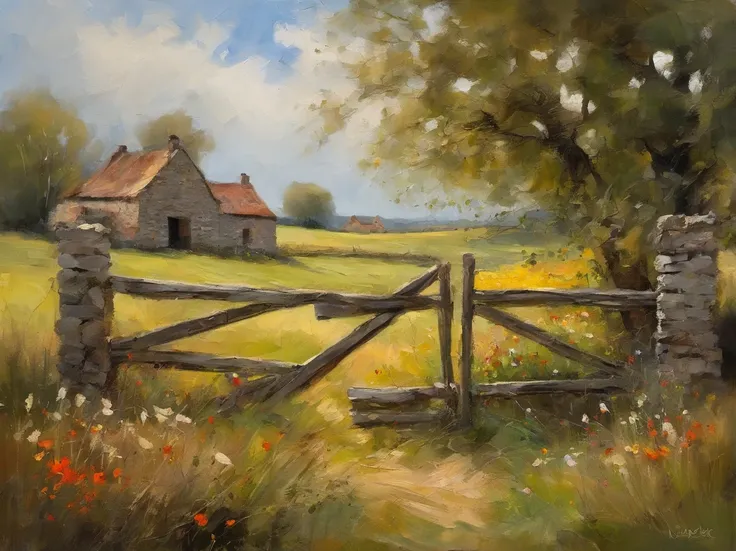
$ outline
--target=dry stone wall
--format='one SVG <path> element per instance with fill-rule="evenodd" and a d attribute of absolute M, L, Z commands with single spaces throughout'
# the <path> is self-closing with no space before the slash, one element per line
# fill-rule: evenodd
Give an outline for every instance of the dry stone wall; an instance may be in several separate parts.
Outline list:
<path fill-rule="evenodd" d="M 103 224 L 91 220 L 61 225 L 57 228 L 59 273 L 57 277 L 59 293 L 59 317 L 55 327 L 60 341 L 58 370 L 61 376 L 63 385 L 88 395 L 93 395 L 99 391 L 110 387 L 114 382 L 115 373 L 110 359 L 109 344 L 113 311 L 113 293 L 109 276 L 110 260 L 110 232 Z"/>
<path fill-rule="evenodd" d="M 695 216 L 673 215 L 659 218 L 655 235 L 655 244 L 658 254 L 655 260 L 658 279 L 656 351 L 661 375 L 688 382 L 704 377 L 721 377 L 722 352 L 719 347 L 715 324 L 717 261 L 718 247 L 715 236 L 716 216 L 712 214 Z"/>

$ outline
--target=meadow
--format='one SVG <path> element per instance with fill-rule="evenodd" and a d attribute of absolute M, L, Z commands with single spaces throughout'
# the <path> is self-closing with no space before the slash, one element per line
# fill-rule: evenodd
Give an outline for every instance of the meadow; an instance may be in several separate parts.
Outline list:
<path fill-rule="evenodd" d="M 348 415 L 347 387 L 431 384 L 440 377 L 435 314 L 408 313 L 311 388 L 271 412 L 252 408 L 226 416 L 218 413 L 216 396 L 229 392 L 232 383 L 225 377 L 128 366 L 122 370 L 120 400 L 111 405 L 82 403 L 60 391 L 54 377 L 55 245 L 34 237 L 0 233 L 0 313 L 2 317 L 0 409 L 4 453 L 0 465 L 4 493 L 13 498 L 0 517 L 0 548 L 19 549 L 18 542 L 35 541 L 28 549 L 54 549 L 73 544 L 103 549 L 312 549 L 316 550 L 587 549 L 650 548 L 666 544 L 675 549 L 727 549 L 734 541 L 733 467 L 733 405 L 713 396 L 683 396 L 682 389 L 658 387 L 638 397 L 604 401 L 606 412 L 597 399 L 535 399 L 479 404 L 475 430 L 457 434 L 437 429 L 353 429 Z M 433 256 L 453 263 L 453 284 L 458 290 L 462 253 L 473 252 L 478 261 L 478 288 L 596 286 L 590 270 L 590 251 L 566 251 L 562 239 L 511 231 L 488 235 L 484 229 L 362 236 L 280 226 L 278 238 L 288 258 L 239 260 L 172 252 L 150 253 L 122 250 L 113 252 L 113 272 L 124 275 L 183 281 L 388 293 L 427 268 L 400 257 Z M 347 333 L 360 319 L 316 320 L 312 307 L 262 316 L 172 344 L 172 348 L 302 362 Z M 586 370 L 479 320 L 476 324 L 474 377 L 479 381 L 582 376 Z M 583 347 L 641 365 L 647 353 L 628 346 L 617 316 L 593 309 L 523 308 L 518 313 Z M 123 296 L 115 298 L 115 335 L 126 335 L 221 309 L 221 304 L 193 301 L 151 301 Z M 723 255 L 723 304 L 730 305 L 732 256 Z M 711 537 L 672 538 L 673 533 L 698 526 L 712 530 Z M 460 331 L 452 334 L 456 359 Z M 33 532 L 42 521 L 48 536 Z M 526 262 L 533 252 L 541 261 Z"/>

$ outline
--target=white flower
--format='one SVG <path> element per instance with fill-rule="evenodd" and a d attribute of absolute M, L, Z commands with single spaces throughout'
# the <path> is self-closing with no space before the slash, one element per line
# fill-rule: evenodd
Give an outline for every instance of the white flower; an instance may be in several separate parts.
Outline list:
<path fill-rule="evenodd" d="M 580 313 L 580 316 L 584 318 L 589 318 L 589 313 L 585 311 L 584 311 Z"/>
<path fill-rule="evenodd" d="M 666 437 L 667 441 L 670 446 L 675 446 L 677 442 L 677 438 L 678 436 L 676 430 L 673 425 L 669 422 L 664 422 L 662 425 L 662 434 L 666 433 Z"/>
<path fill-rule="evenodd" d="M 538 467 L 539 465 L 543 464 L 543 460 L 541 458 L 537 458 L 532 464 L 533 467 Z"/>
<path fill-rule="evenodd" d="M 191 424 L 192 423 L 192 419 L 183 415 L 184 414 L 177 414 L 175 418 L 176 421 L 179 422 L 187 424 Z"/>
<path fill-rule="evenodd" d="M 509 351 L 509 355 L 514 355 L 516 352 L 514 348 L 510 348 Z"/>
<path fill-rule="evenodd" d="M 600 412 L 603 413 L 610 413 L 610 412 L 607 406 L 604 402 L 602 402 L 599 404 Z"/>
<path fill-rule="evenodd" d="M 28 441 L 32 443 L 37 443 L 39 438 L 41 434 L 41 430 L 34 430 L 27 438 Z"/>
<path fill-rule="evenodd" d="M 582 422 L 586 424 L 590 423 L 589 422 L 589 418 L 587 414 L 583 414 L 582 418 Z"/>
<path fill-rule="evenodd" d="M 659 414 L 655 414 L 654 416 L 656 419 L 660 419 L 660 415 Z"/>
<path fill-rule="evenodd" d="M 684 411 L 683 409 L 682 415 L 688 415 L 688 413 L 689 413 L 687 409 L 685 409 Z"/>
<path fill-rule="evenodd" d="M 525 413 L 531 414 L 532 412 L 531 408 L 527 408 L 525 411 L 527 412 Z"/>
<path fill-rule="evenodd" d="M 230 458 L 224 454 L 220 452 L 217 452 L 214 457 L 217 462 L 227 466 L 232 466 L 232 462 Z"/>
<path fill-rule="evenodd" d="M 161 423 L 164 423 L 168 421 L 169 420 L 168 417 L 165 416 L 159 413 L 156 413 L 155 416 L 157 420 Z"/>
<path fill-rule="evenodd" d="M 577 457 L 583 454 L 583 452 L 576 452 L 572 454 L 574 457 Z"/>
<path fill-rule="evenodd" d="M 104 409 L 111 409 L 112 407 L 112 403 L 109 399 L 103 398 L 101 400 L 102 405 Z"/>
<path fill-rule="evenodd" d="M 80 393 L 75 396 L 75 403 L 76 407 L 80 407 L 85 403 L 86 399 L 84 395 Z"/>
<path fill-rule="evenodd" d="M 57 411 L 52 414 L 52 418 L 57 421 L 59 421 L 62 419 L 62 415 L 61 413 Z"/>
<path fill-rule="evenodd" d="M 148 440 L 144 438 L 139 436 L 138 441 L 139 444 L 143 449 L 148 450 L 153 448 L 153 444 Z"/>
<path fill-rule="evenodd" d="M 627 422 L 624 420 L 623 419 L 620 423 L 620 424 L 625 426 L 626 424 L 627 426 Z"/>
<path fill-rule="evenodd" d="M 552 375 L 556 375 L 559 374 L 559 370 L 558 369 L 554 369 L 552 373 L 554 374 Z"/>
<path fill-rule="evenodd" d="M 145 409 L 141 411 L 140 416 L 140 417 L 142 424 L 145 424 L 148 417 L 148 414 L 146 410 Z"/>
<path fill-rule="evenodd" d="M 30 412 L 34 402 L 34 398 L 32 393 L 31 392 L 25 400 L 25 408 L 27 412 Z"/>
<path fill-rule="evenodd" d="M 532 494 L 532 490 L 528 487 L 525 487 L 525 488 L 521 490 L 521 492 L 527 495 L 531 495 Z"/>
<path fill-rule="evenodd" d="M 563 459 L 563 460 L 569 467 L 573 467 L 577 465 L 577 462 L 569 455 L 565 455 Z"/>
<path fill-rule="evenodd" d="M 169 407 L 164 409 L 154 405 L 154 410 L 156 414 L 161 415 L 167 417 L 172 415 L 173 414 L 173 410 Z"/>
<path fill-rule="evenodd" d="M 108 408 L 105 408 L 101 410 L 102 414 L 106 416 L 110 416 L 114 414 L 114 412 L 113 410 Z"/>
<path fill-rule="evenodd" d="M 634 351 L 636 356 L 640 356 L 642 355 L 642 351 L 638 349 Z"/>
<path fill-rule="evenodd" d="M 67 393 L 67 389 L 64 387 L 60 387 L 58 391 L 56 401 L 60 401 L 64 399 L 66 397 Z"/>
<path fill-rule="evenodd" d="M 643 407 L 644 404 L 647 398 L 648 397 L 644 394 L 643 394 L 638 398 L 637 399 L 637 404 L 639 408 Z"/>
<path fill-rule="evenodd" d="M 516 367 L 519 365 L 515 362 L 511 362 L 511 366 Z"/>
<path fill-rule="evenodd" d="M 594 337 L 595 336 L 591 333 L 587 333 L 586 332 L 585 337 L 589 339 L 593 339 Z"/>
<path fill-rule="evenodd" d="M 633 425 L 634 424 L 636 423 L 638 419 L 638 415 L 634 412 L 631 412 L 630 416 L 629 417 L 629 423 Z"/>

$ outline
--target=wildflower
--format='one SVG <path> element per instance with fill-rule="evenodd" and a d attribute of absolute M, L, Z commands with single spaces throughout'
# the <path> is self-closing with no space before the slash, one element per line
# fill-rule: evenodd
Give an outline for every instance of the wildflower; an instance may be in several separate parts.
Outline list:
<path fill-rule="evenodd" d="M 514 335 L 512 338 L 513 342 L 518 343 L 520 340 L 518 336 Z"/>
<path fill-rule="evenodd" d="M 614 450 L 615 449 L 611 447 L 604 449 L 604 454 L 607 456 L 611 455 L 611 454 Z"/>
<path fill-rule="evenodd" d="M 702 429 L 702 425 L 700 422 L 696 421 L 694 421 L 691 426 L 692 430 L 697 431 L 701 431 Z"/>
<path fill-rule="evenodd" d="M 162 451 L 164 456 L 168 456 L 172 454 L 173 449 L 172 445 L 165 445 L 164 447 L 163 445 Z"/>
<path fill-rule="evenodd" d="M 67 389 L 64 387 L 60 387 L 58 391 L 56 401 L 60 401 L 64 399 L 66 397 L 67 393 Z"/>
<path fill-rule="evenodd" d="M 41 461 L 44 457 L 46 453 L 45 451 L 42 451 L 34 455 L 34 459 L 37 461 Z"/>
<path fill-rule="evenodd" d="M 589 318 L 589 313 L 586 311 L 582 311 L 584 312 L 580 312 L 580 317 L 585 318 Z"/>
<path fill-rule="evenodd" d="M 525 412 L 528 414 L 531 414 L 532 412 L 531 408 L 526 408 Z"/>
<path fill-rule="evenodd" d="M 653 461 L 659 460 L 660 456 L 659 452 L 650 448 L 645 448 L 644 451 L 647 458 Z"/>
<path fill-rule="evenodd" d="M 140 414 L 140 417 L 142 424 L 145 424 L 147 419 L 148 419 L 148 414 L 146 410 L 142 410 Z"/>
<path fill-rule="evenodd" d="M 569 467 L 573 467 L 577 465 L 577 462 L 573 459 L 571 455 L 565 455 L 563 459 L 565 462 Z"/>
<path fill-rule="evenodd" d="M 671 446 L 675 445 L 677 438 L 677 433 L 673 425 L 669 422 L 665 422 L 662 426 L 662 433 L 663 437 L 667 440 L 668 444 Z"/>
<path fill-rule="evenodd" d="M 629 418 L 629 423 L 633 425 L 634 424 L 635 424 L 638 419 L 638 415 L 634 412 L 631 412 Z"/>
<path fill-rule="evenodd" d="M 165 409 L 154 405 L 153 407 L 156 414 L 162 415 L 166 417 L 173 415 L 173 411 L 170 407 Z"/>
<path fill-rule="evenodd" d="M 62 418 L 62 417 L 61 413 L 57 411 L 52 414 L 52 419 L 56 421 L 60 421 Z"/>
<path fill-rule="evenodd" d="M 594 334 L 590 333 L 586 333 L 584 336 L 589 339 L 593 339 L 594 338 Z"/>
<path fill-rule="evenodd" d="M 53 446 L 53 440 L 51 439 L 47 439 L 43 440 L 39 440 L 37 443 L 38 447 L 39 447 L 45 450 L 50 450 Z"/>
<path fill-rule="evenodd" d="M 553 375 L 555 375 L 559 374 L 559 370 L 558 369 L 554 369 L 552 372 Z"/>
<path fill-rule="evenodd" d="M 138 440 L 139 445 L 145 450 L 149 450 L 153 448 L 153 444 L 148 440 L 142 437 L 139 437 Z"/>
<path fill-rule="evenodd" d="M 213 416 L 209 416 L 208 419 L 208 423 L 210 424 L 214 424 L 214 418 Z"/>
<path fill-rule="evenodd" d="M 655 419 L 659 420 L 662 417 L 658 414 L 656 414 L 654 415 Z"/>
<path fill-rule="evenodd" d="M 547 455 L 548 454 L 548 450 L 547 448 L 543 448 L 542 447 L 541 452 L 543 455 Z"/>
<path fill-rule="evenodd" d="M 233 386 L 238 387 L 241 385 L 241 381 L 239 375 L 235 373 L 233 373 L 232 377 L 231 382 Z M 376 370 L 376 375 L 377 375 L 381 372 L 378 370 Z"/>
<path fill-rule="evenodd" d="M 635 357 L 631 355 L 628 355 L 626 360 L 627 364 L 632 365 L 635 363 Z"/>
<path fill-rule="evenodd" d="M 602 413 L 610 413 L 610 412 L 605 403 L 603 402 L 602 401 L 599 405 L 600 411 Z"/>
<path fill-rule="evenodd" d="M 647 429 L 650 430 L 654 429 L 654 422 L 651 418 L 647 420 Z"/>
<path fill-rule="evenodd" d="M 663 380 L 660 382 L 660 386 L 663 388 L 667 388 L 669 384 L 669 381 L 667 380 Z"/>
<path fill-rule="evenodd" d="M 716 429 L 715 425 L 711 424 L 708 424 L 707 427 L 709 434 L 715 434 L 716 430 Z"/>
<path fill-rule="evenodd" d="M 551 321 L 558 321 L 560 319 L 559 316 L 555 315 L 550 315 L 549 317 Z"/>
<path fill-rule="evenodd" d="M 112 404 L 112 403 L 109 399 L 103 398 L 102 397 L 101 402 L 103 407 L 102 411 L 103 415 L 108 416 L 113 415 Z"/>
<path fill-rule="evenodd" d="M 231 527 L 235 525 L 236 524 L 236 520 L 235 519 L 231 519 L 227 520 L 226 523 L 225 523 L 227 527 Z"/>
<path fill-rule="evenodd" d="M 648 434 L 652 438 L 656 437 L 658 433 L 656 430 L 652 429 L 653 430 L 650 430 Z"/>
<path fill-rule="evenodd" d="M 658 451 L 661 457 L 666 457 L 669 455 L 670 451 L 670 449 L 666 446 L 660 446 Z"/>
<path fill-rule="evenodd" d="M 25 400 L 25 408 L 27 412 L 30 412 L 34 402 L 34 397 L 32 393 L 30 393 Z"/>
<path fill-rule="evenodd" d="M 508 350 L 509 356 L 514 356 L 516 353 L 515 349 L 513 348 L 511 348 Z"/>
<path fill-rule="evenodd" d="M 582 423 L 588 424 L 589 422 L 589 418 L 587 414 L 583 414 L 582 419 Z"/>
<path fill-rule="evenodd" d="M 192 419 L 183 415 L 184 414 L 177 414 L 175 417 L 175 421 L 187 424 L 191 424 L 192 423 Z"/>
<path fill-rule="evenodd" d="M 106 481 L 104 472 L 95 472 L 93 475 L 93 483 L 96 484 L 100 485 L 105 483 L 105 481 Z"/>
<path fill-rule="evenodd" d="M 627 446 L 623 449 L 627 452 L 629 452 L 635 455 L 638 454 L 639 450 L 639 444 L 635 444 L 631 446 Z"/>
<path fill-rule="evenodd" d="M 540 362 L 540 363 L 542 366 L 546 366 L 548 364 L 548 360 L 544 359 L 543 358 Z"/>
<path fill-rule="evenodd" d="M 268 441 L 264 441 L 262 444 L 262 448 L 266 451 L 270 451 L 271 447 L 271 443 Z"/>
<path fill-rule="evenodd" d="M 520 491 L 526 495 L 530 495 L 532 494 L 532 490 L 529 487 L 526 487 Z"/>
<path fill-rule="evenodd" d="M 82 515 L 84 515 L 88 513 L 89 512 L 89 508 L 86 506 L 82 506 L 84 507 L 80 507 L 79 512 Z"/>
<path fill-rule="evenodd" d="M 640 356 L 642 355 L 642 351 L 640 349 L 636 349 L 634 353 L 635 353 L 636 356 Z"/>
<path fill-rule="evenodd" d="M 623 421 L 620 421 L 620 424 L 624 426 L 628 424 L 627 423 L 625 420 L 621 420 Z"/>
<path fill-rule="evenodd" d="M 643 407 L 644 404 L 647 398 L 646 394 L 641 394 L 637 399 L 637 404 L 639 408 Z"/>
<path fill-rule="evenodd" d="M 98 433 L 103 430 L 103 425 L 99 424 L 98 424 L 90 427 L 90 432 L 94 434 Z"/>
<path fill-rule="evenodd" d="M 41 432 L 40 430 L 34 430 L 27 438 L 28 442 L 35 443 L 37 443 L 40 436 Z"/>
<path fill-rule="evenodd" d="M 537 467 L 541 465 L 544 461 L 540 458 L 537 458 L 532 464 L 533 467 Z"/>
<path fill-rule="evenodd" d="M 697 435 L 696 434 L 693 430 L 690 429 L 686 431 L 686 440 L 689 444 L 697 439 Z"/>
<path fill-rule="evenodd" d="M 502 363 L 500 360 L 496 360 L 492 362 L 492 367 L 497 368 L 501 368 L 503 364 Z"/>
<path fill-rule="evenodd" d="M 122 468 L 118 468 L 120 467 L 113 469 L 113 477 L 116 479 L 120 478 L 122 476 L 123 472 Z"/>
<path fill-rule="evenodd" d="M 683 417 L 684 415 L 688 415 L 688 413 L 689 413 L 687 409 L 683 410 L 682 413 Z"/>
<path fill-rule="evenodd" d="M 715 401 L 716 399 L 716 395 L 712 393 L 706 396 L 706 401 L 707 403 L 711 403 Z"/>
<path fill-rule="evenodd" d="M 80 407 L 85 403 L 86 399 L 84 395 L 80 393 L 75 396 L 75 403 L 76 407 Z"/>
<path fill-rule="evenodd" d="M 232 466 L 232 462 L 230 458 L 224 454 L 220 452 L 217 452 L 214 457 L 215 460 L 219 463 L 228 466 Z"/>
<path fill-rule="evenodd" d="M 55 518 L 52 514 L 48 513 L 45 515 L 45 519 L 48 521 L 54 521 L 55 519 Z"/>

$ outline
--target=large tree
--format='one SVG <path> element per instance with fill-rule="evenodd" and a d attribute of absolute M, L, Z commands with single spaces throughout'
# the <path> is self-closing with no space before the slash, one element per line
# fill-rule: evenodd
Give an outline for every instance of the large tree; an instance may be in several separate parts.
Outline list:
<path fill-rule="evenodd" d="M 183 146 L 195 162 L 199 162 L 206 154 L 214 150 L 215 144 L 213 137 L 206 131 L 197 127 L 193 118 L 183 110 L 176 110 L 149 121 L 141 125 L 136 132 L 136 136 L 143 147 L 157 147 L 165 146 L 170 135 L 177 135 L 181 140 Z"/>
<path fill-rule="evenodd" d="M 358 93 L 341 103 L 326 100 L 321 106 L 333 131 L 340 128 L 334 116 L 350 117 L 364 102 L 377 100 L 386 104 L 372 157 L 413 169 L 419 175 L 428 169 L 449 186 L 484 190 L 488 203 L 511 204 L 524 195 L 574 224 L 575 238 L 596 247 L 613 284 L 623 288 L 648 289 L 651 285 L 649 231 L 658 216 L 669 213 L 726 212 L 730 202 L 736 116 L 736 6 L 727 0 L 491 0 L 355 0 L 334 19 L 334 28 L 352 41 L 359 36 L 362 59 L 346 65 L 360 83 Z M 626 323 L 633 329 L 637 322 L 629 318 Z"/>
<path fill-rule="evenodd" d="M 335 214 L 335 206 L 331 192 L 317 184 L 311 183 L 294 182 L 285 190 L 283 198 L 283 209 L 285 214 L 294 218 L 304 226 L 324 228 L 330 223 Z"/>
<path fill-rule="evenodd" d="M 66 191 L 78 184 L 93 152 L 90 148 L 90 135 L 84 122 L 78 117 L 74 108 L 60 102 L 47 90 L 23 91 L 12 92 L 6 99 L 5 107 L 0 113 L 0 227 L 8 229 L 28 229 L 35 230 L 43 228 L 49 213 Z"/>

